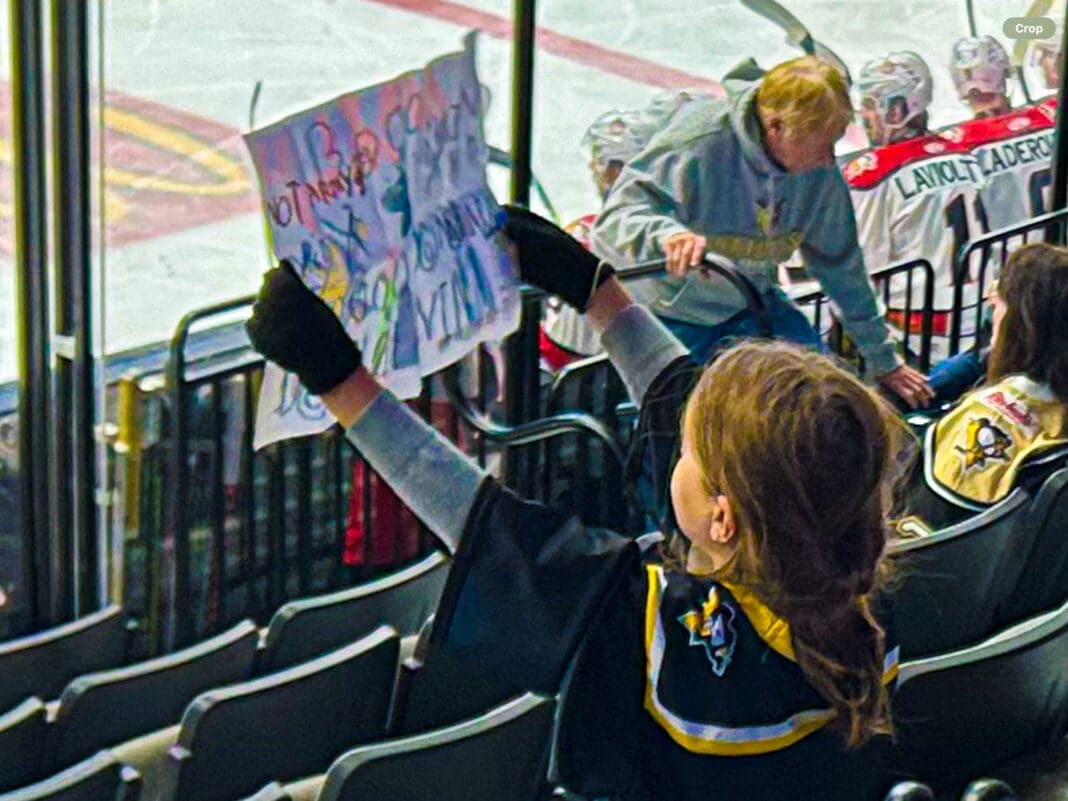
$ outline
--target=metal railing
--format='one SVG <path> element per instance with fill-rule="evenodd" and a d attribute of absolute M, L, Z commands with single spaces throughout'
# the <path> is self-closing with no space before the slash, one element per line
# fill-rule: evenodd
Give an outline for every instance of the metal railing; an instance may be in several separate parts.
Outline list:
<path fill-rule="evenodd" d="M 1013 250 L 1025 244 L 1042 241 L 1061 245 L 1065 244 L 1065 234 L 1068 212 L 1068 208 L 1047 213 L 1018 224 L 993 231 L 964 244 L 956 257 L 954 279 L 954 311 L 951 322 L 949 350 L 950 355 L 958 354 L 966 336 L 962 332 L 962 321 L 969 310 L 973 315 L 973 333 L 980 330 L 989 274 L 993 265 L 998 275 Z M 965 296 L 965 288 L 973 285 L 975 292 L 974 307 L 969 309 L 970 304 Z"/>
<path fill-rule="evenodd" d="M 115 587 L 130 610 L 143 618 L 147 652 L 156 653 L 181 647 L 250 616 L 262 623 L 288 598 L 334 590 L 425 554 L 434 540 L 420 525 L 415 552 L 398 546 L 377 563 L 369 556 L 381 550 L 380 532 L 397 523 L 382 516 L 411 515 L 398 501 L 382 506 L 382 486 L 336 426 L 320 435 L 274 444 L 257 452 L 252 449 L 253 424 L 263 363 L 242 338 L 210 356 L 190 357 L 193 328 L 248 307 L 254 298 L 247 297 L 198 310 L 184 317 L 173 336 L 163 381 L 158 374 L 123 379 L 118 390 L 119 425 L 113 455 L 116 502 L 112 513 L 112 536 L 123 545 Z M 440 429 L 486 467 L 495 468 L 499 455 L 523 453 L 534 470 L 504 476 L 504 482 L 526 496 L 557 504 L 580 503 L 601 511 L 620 507 L 626 446 L 599 418 L 573 410 L 545 417 L 543 404 L 532 404 L 526 421 L 501 420 L 491 359 L 482 348 L 477 357 L 425 381 L 423 394 L 412 404 L 425 419 L 436 421 Z M 577 442 L 583 453 L 598 453 L 606 480 L 597 487 L 598 497 L 569 498 L 559 490 L 567 483 L 554 473 L 554 464 L 577 470 L 572 451 L 549 443 Z M 354 504 L 362 529 L 363 568 L 345 567 L 347 518 Z M 509 347 L 537 371 L 537 343 L 525 348 L 523 337 L 513 337 Z M 537 294 L 524 292 L 528 313 L 540 310 Z M 461 374 L 463 370 L 474 371 L 474 390 Z"/>
<path fill-rule="evenodd" d="M 891 320 L 900 316 L 901 345 L 908 361 L 924 371 L 930 369 L 933 331 L 934 272 L 930 263 L 922 258 L 896 263 L 873 272 L 870 276 L 884 304 L 890 311 Z M 830 300 L 821 289 L 794 298 L 794 302 L 804 309 L 810 307 L 810 321 L 821 335 L 828 330 L 828 343 L 832 352 L 843 359 L 856 361 L 858 372 L 864 373 L 864 361 L 851 351 L 841 327 L 834 319 L 830 309 Z M 914 304 L 917 272 L 921 275 L 920 293 L 921 301 L 918 307 Z M 832 318 L 832 323 L 825 328 L 824 324 L 825 314 Z"/>
<path fill-rule="evenodd" d="M 361 461 L 337 427 L 321 435 L 273 445 L 260 452 L 252 451 L 252 429 L 263 361 L 243 342 L 210 356 L 188 357 L 191 328 L 252 304 L 248 297 L 196 311 L 183 319 L 173 339 L 163 388 L 149 380 L 143 410 L 121 414 L 145 418 L 139 432 L 120 432 L 116 449 L 116 481 L 127 497 L 116 512 L 135 523 L 118 524 L 127 543 L 125 595 L 146 618 L 151 651 L 180 647 L 249 615 L 262 621 L 287 598 L 335 589 L 369 573 L 355 574 L 343 567 L 346 519 L 352 500 L 354 466 Z M 628 487 L 627 458 L 633 415 L 622 383 L 605 356 L 584 360 L 564 369 L 550 384 L 540 371 L 536 332 L 544 292 L 524 287 L 522 327 L 505 345 L 505 368 L 527 393 L 521 404 L 498 404 L 495 391 L 502 381 L 484 347 L 463 366 L 453 366 L 427 382 L 415 406 L 427 420 L 446 407 L 445 433 L 522 495 L 571 508 L 590 524 L 624 526 L 629 517 L 633 488 Z M 872 275 L 885 301 L 903 298 L 901 337 L 912 360 L 926 370 L 931 358 L 933 273 L 930 263 L 921 260 L 893 265 Z M 376 545 L 376 481 L 365 465 L 356 505 L 362 514 L 365 558 Z M 827 296 L 817 291 L 795 301 L 813 307 L 814 325 L 822 331 Z M 380 569 L 387 569 L 434 546 L 431 537 L 422 530 L 415 554 L 396 550 Z M 624 278 L 655 274 L 664 266 L 653 261 L 622 273 Z M 1061 211 L 1012 230 L 1034 230 L 1068 215 Z M 753 284 L 726 268 L 715 267 L 744 290 Z M 973 250 L 1008 236 L 1005 230 L 968 246 Z"/>

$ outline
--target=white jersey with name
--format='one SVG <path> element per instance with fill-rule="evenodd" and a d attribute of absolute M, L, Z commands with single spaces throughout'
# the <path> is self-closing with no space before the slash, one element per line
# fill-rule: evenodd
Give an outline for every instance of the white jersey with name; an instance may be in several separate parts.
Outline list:
<path fill-rule="evenodd" d="M 930 262 L 934 272 L 934 310 L 946 311 L 952 309 L 955 258 L 962 244 L 985 229 L 985 220 L 979 192 L 985 182 L 978 161 L 964 148 L 932 134 L 869 150 L 851 159 L 842 169 L 850 189 L 860 241 L 869 273 L 876 273 L 892 263 L 921 258 Z M 903 308 L 905 281 L 894 280 L 890 308 Z M 915 273 L 912 306 L 917 309 L 923 294 L 921 273 Z"/>
<path fill-rule="evenodd" d="M 940 135 L 957 145 L 965 147 L 977 158 L 987 183 L 981 194 L 991 229 L 995 230 L 1025 221 L 1048 211 L 1051 180 L 1051 162 L 1057 105 L 1056 98 L 1050 98 L 1036 104 L 998 116 L 967 121 L 942 131 Z"/>

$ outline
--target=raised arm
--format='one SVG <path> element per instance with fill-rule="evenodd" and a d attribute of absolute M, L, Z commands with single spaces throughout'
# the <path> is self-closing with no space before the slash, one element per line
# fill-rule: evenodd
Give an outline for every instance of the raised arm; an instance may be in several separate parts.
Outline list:
<path fill-rule="evenodd" d="M 254 347 L 271 361 L 296 374 L 310 393 L 318 395 L 344 428 L 348 439 L 387 483 L 440 540 L 444 548 L 455 553 L 487 473 L 385 389 L 361 366 L 361 354 L 331 310 L 303 284 L 288 261 L 267 273 L 247 329 Z M 598 261 L 565 232 L 525 210 L 511 208 L 505 230 L 518 251 L 523 280 L 556 294 L 590 315 L 635 400 L 641 403 L 655 377 L 670 363 L 686 355 L 685 349 L 647 310 L 635 305 L 608 265 Z"/>
<path fill-rule="evenodd" d="M 486 473 L 382 386 L 362 366 L 360 352 L 331 310 L 305 286 L 287 261 L 267 273 L 247 329 L 253 345 L 263 356 L 297 375 L 309 393 L 320 395 L 327 408 L 346 430 L 346 436 L 390 486 L 436 536 L 451 554 L 456 550 L 467 519 Z"/>
<path fill-rule="evenodd" d="M 349 440 L 454 556 L 454 564 L 434 628 L 435 648 L 451 651 L 481 670 L 490 670 L 526 689 L 554 693 L 587 627 L 620 582 L 638 576 L 639 546 L 634 540 L 607 530 L 587 528 L 570 512 L 523 501 L 497 483 L 381 386 L 361 365 L 360 353 L 332 312 L 306 288 L 287 263 L 268 273 L 247 328 L 254 346 L 268 358 L 296 374 L 309 391 L 318 395 L 346 428 Z M 576 270 L 558 247 L 568 235 L 540 220 L 550 231 L 529 227 L 517 235 L 523 278 L 592 311 L 607 338 L 628 339 L 620 323 L 632 316 L 638 332 L 646 329 L 645 312 L 632 305 L 624 288 L 611 278 L 611 267 L 595 262 L 590 271 Z M 639 393 L 646 392 L 651 362 L 639 360 L 630 380 Z M 682 346 L 662 341 L 654 324 L 650 341 L 659 342 L 660 360 Z"/>
<path fill-rule="evenodd" d="M 550 292 L 584 313 L 601 338 L 602 344 L 636 403 L 642 405 L 655 378 L 672 363 L 688 356 L 688 351 L 651 312 L 636 303 L 624 286 L 615 276 L 615 270 L 582 247 L 575 239 L 547 221 L 524 209 L 509 208 L 505 232 L 518 251 L 523 280 Z"/>

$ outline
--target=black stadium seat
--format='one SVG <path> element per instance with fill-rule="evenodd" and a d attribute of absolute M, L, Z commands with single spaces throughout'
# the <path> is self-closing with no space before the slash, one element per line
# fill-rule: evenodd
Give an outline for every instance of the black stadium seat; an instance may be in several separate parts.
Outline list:
<path fill-rule="evenodd" d="M 31 697 L 0 716 L 0 793 L 37 781 L 47 775 L 45 756 L 50 731 L 45 704 L 38 697 Z"/>
<path fill-rule="evenodd" d="M 354 641 L 372 631 L 379 625 L 390 625 L 403 637 L 416 633 L 425 620 L 435 611 L 451 563 L 445 555 L 435 552 L 419 562 L 401 571 L 368 583 L 326 595 L 296 600 L 285 604 L 272 617 L 265 635 L 260 674 L 290 666 Z"/>
<path fill-rule="evenodd" d="M 897 560 L 897 578 L 892 584 L 889 597 L 890 627 L 900 646 L 902 659 L 912 659 L 948 651 L 978 642 L 997 631 L 998 609 L 1015 590 L 1023 568 L 1023 558 L 1031 549 L 1034 532 L 1023 523 L 1034 496 L 1024 488 L 1017 488 L 1003 501 L 969 519 L 924 537 L 896 542 L 889 551 Z"/>
<path fill-rule="evenodd" d="M 528 694 L 513 700 L 480 716 L 456 725 L 423 734 L 356 748 L 338 758 L 329 769 L 318 797 L 319 801 L 496 801 L 530 801 L 541 791 L 546 773 L 555 706 L 552 699 Z"/>
<path fill-rule="evenodd" d="M 1005 761 L 1060 740 L 1068 728 L 1068 683 L 1065 672 L 1068 661 L 1068 602 L 1056 610 L 1023 622 L 979 644 L 942 655 L 902 664 L 892 703 L 898 747 L 895 756 L 896 769 L 934 786 L 937 791 L 961 785 Z"/>
<path fill-rule="evenodd" d="M 1018 586 L 999 612 L 1000 619 L 1008 624 L 1051 609 L 1068 600 L 1068 467 L 1064 467 L 1048 477 L 1040 490 L 1023 524 L 1032 532 L 1033 545 L 1025 561 Z"/>
<path fill-rule="evenodd" d="M 259 638 L 259 629 L 249 620 L 192 647 L 151 660 L 120 668 L 84 675 L 73 680 L 63 691 L 54 721 L 54 749 L 51 760 L 52 770 L 64 768 L 99 750 L 178 722 L 188 704 L 200 693 L 208 689 L 249 678 L 253 671 Z"/>
<path fill-rule="evenodd" d="M 138 801 L 141 789 L 141 780 L 136 771 L 119 763 L 113 755 L 106 751 L 102 751 L 86 760 L 42 781 L 0 796 L 0 801 Z"/>
<path fill-rule="evenodd" d="M 388 724 L 389 735 L 413 735 L 455 724 L 475 717 L 521 694 L 523 690 L 501 676 L 488 677 L 459 654 L 432 649 L 433 616 L 422 626 L 413 655 L 400 663 Z"/>
<path fill-rule="evenodd" d="M 289 669 L 254 680 L 206 692 L 191 703 L 183 716 L 176 744 L 170 748 L 158 770 L 158 801 L 231 801 L 252 793 L 270 781 L 288 781 L 323 772 L 334 758 L 348 748 L 383 737 L 397 663 L 399 641 L 393 629 L 383 626 L 355 643 Z"/>
<path fill-rule="evenodd" d="M 122 607 L 110 605 L 92 614 L 53 628 L 0 644 L 0 713 L 33 694 L 47 701 L 56 698 L 71 679 L 82 674 L 121 665 L 126 658 L 129 637 Z"/>

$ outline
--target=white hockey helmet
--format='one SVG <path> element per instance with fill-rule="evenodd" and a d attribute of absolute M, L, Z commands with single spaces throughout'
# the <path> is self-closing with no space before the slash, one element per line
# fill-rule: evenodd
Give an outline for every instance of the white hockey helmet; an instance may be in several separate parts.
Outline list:
<path fill-rule="evenodd" d="M 1057 90 L 1059 83 L 1063 29 L 1063 24 L 1058 18 L 1055 22 L 1055 32 L 1050 38 L 1032 41 L 1028 47 L 1024 65 L 1024 71 L 1027 82 L 1032 86 L 1041 86 L 1047 89 Z"/>
<path fill-rule="evenodd" d="M 611 161 L 627 162 L 643 149 L 655 131 L 655 126 L 641 111 L 609 111 L 597 118 L 586 131 L 581 142 L 582 147 L 589 150 L 592 160 L 604 169 Z"/>
<path fill-rule="evenodd" d="M 1010 73 L 1010 63 L 1008 54 L 1000 42 L 990 35 L 979 37 L 971 37 L 959 39 L 953 44 L 951 58 L 951 73 L 958 96 L 965 102 L 973 89 L 985 94 L 991 93 L 1003 95 L 1007 94 L 1007 80 Z"/>
<path fill-rule="evenodd" d="M 928 66 L 918 54 L 910 51 L 889 53 L 886 57 L 866 63 L 861 70 L 855 85 L 861 104 L 871 102 L 883 125 L 891 131 L 904 126 L 926 111 L 932 101 L 932 79 Z M 904 104 L 904 119 L 891 123 L 888 119 L 888 113 L 895 101 L 900 99 Z"/>

